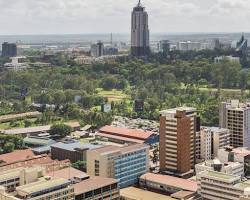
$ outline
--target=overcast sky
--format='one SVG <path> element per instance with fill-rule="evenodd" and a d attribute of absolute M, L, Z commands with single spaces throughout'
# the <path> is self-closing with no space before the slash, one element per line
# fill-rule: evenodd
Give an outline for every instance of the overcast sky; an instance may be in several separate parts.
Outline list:
<path fill-rule="evenodd" d="M 0 0 L 0 35 L 9 34 L 51 34 L 82 33 L 107 33 L 111 32 L 118 33 L 130 33 L 130 20 L 132 7 L 137 3 L 137 0 Z M 185 32 L 250 32 L 250 0 L 141 0 L 149 13 L 149 21 L 150 31 L 155 33 L 160 32 L 168 33 Z"/>

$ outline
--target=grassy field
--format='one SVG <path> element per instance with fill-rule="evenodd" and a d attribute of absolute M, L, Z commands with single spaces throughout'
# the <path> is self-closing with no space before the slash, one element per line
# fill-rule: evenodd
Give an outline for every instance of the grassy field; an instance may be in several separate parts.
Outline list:
<path fill-rule="evenodd" d="M 130 98 L 127 94 L 126 95 L 123 91 L 114 89 L 109 91 L 101 89 L 102 88 L 97 89 L 97 91 L 98 95 L 108 98 L 109 103 L 110 102 L 115 101 L 113 102 L 120 101 L 121 101 L 125 99 L 130 99 Z"/>

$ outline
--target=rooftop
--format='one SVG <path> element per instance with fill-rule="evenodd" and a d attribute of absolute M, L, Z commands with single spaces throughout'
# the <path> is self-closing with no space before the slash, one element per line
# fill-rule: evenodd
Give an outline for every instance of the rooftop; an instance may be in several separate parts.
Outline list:
<path fill-rule="evenodd" d="M 246 148 L 237 148 L 233 149 L 233 151 L 234 153 L 244 157 L 250 155 L 250 151 Z"/>
<path fill-rule="evenodd" d="M 164 115 L 163 116 L 168 115 L 172 114 L 170 115 L 176 114 L 177 111 L 181 111 L 192 112 L 196 112 L 196 108 L 188 107 L 176 107 L 178 108 L 174 108 L 160 111 L 160 114 Z"/>
<path fill-rule="evenodd" d="M 26 149 L 28 150 L 18 150 L 11 153 L 7 153 L 7 154 L 0 155 L 0 164 L 1 166 L 1 161 L 5 163 L 5 164 L 12 163 L 18 161 L 24 160 L 28 158 L 32 158 L 36 156 L 35 155 L 32 151 L 31 149 Z"/>
<path fill-rule="evenodd" d="M 96 135 L 101 137 L 110 138 L 117 140 L 126 141 L 124 142 L 133 143 L 144 143 L 144 141 L 142 140 L 134 139 L 121 136 L 118 136 L 105 133 L 97 133 Z"/>
<path fill-rule="evenodd" d="M 71 179 L 76 177 L 79 178 L 88 178 L 89 176 L 85 173 L 81 171 L 71 167 L 67 167 L 69 168 L 66 168 L 52 172 L 45 174 L 48 176 L 50 176 L 56 178 L 62 178 L 70 180 Z"/>
<path fill-rule="evenodd" d="M 194 181 L 189 180 L 180 178 L 177 178 L 172 176 L 157 174 L 148 173 L 141 176 L 140 179 L 145 179 L 143 180 L 155 182 L 163 185 L 167 185 L 170 186 L 184 190 L 195 192 L 196 192 L 198 187 L 196 182 Z"/>
<path fill-rule="evenodd" d="M 55 143 L 57 142 L 53 140 L 48 138 L 38 137 L 31 136 L 29 137 L 24 138 L 24 143 L 28 144 L 41 145 L 45 146 L 46 145 L 50 145 Z"/>
<path fill-rule="evenodd" d="M 130 188 L 121 189 L 120 192 L 121 196 L 127 198 L 131 200 L 151 200 L 155 199 L 160 200 L 174 200 L 176 199 L 172 198 L 169 196 L 164 195 L 148 191 L 141 189 L 140 189 L 133 187 L 128 187 Z"/>
<path fill-rule="evenodd" d="M 69 182 L 69 181 L 62 178 L 57 178 L 49 180 L 44 180 L 29 184 L 22 186 L 16 188 L 18 194 L 30 194 L 35 193 L 41 191 L 43 191 L 50 188 L 66 184 L 70 183 Z"/>
<path fill-rule="evenodd" d="M 149 138 L 153 133 L 148 131 L 146 131 L 139 129 L 130 129 L 117 127 L 111 126 L 105 126 L 98 130 L 102 133 L 113 135 L 124 137 L 136 139 L 141 140 L 145 140 Z"/>
<path fill-rule="evenodd" d="M 180 191 L 178 192 L 177 192 L 171 195 L 171 197 L 178 199 L 185 199 L 190 198 L 190 197 L 195 195 L 195 192 L 187 191 Z"/>
<path fill-rule="evenodd" d="M 40 126 L 25 128 L 21 128 L 13 129 L 3 130 L 2 132 L 5 134 L 13 135 L 17 135 L 33 133 L 46 132 L 50 131 L 51 125 L 48 125 L 44 126 Z M 65 123 L 65 124 L 73 128 L 75 128 L 80 127 L 80 126 L 79 122 L 69 122 Z"/>
<path fill-rule="evenodd" d="M 211 177 L 212 177 L 223 180 L 224 181 L 232 181 L 240 179 L 240 177 L 238 176 L 231 175 L 220 172 L 212 171 L 205 171 L 201 173 L 203 173 L 203 174 L 208 176 Z"/>
<path fill-rule="evenodd" d="M 26 113 L 12 114 L 8 115 L 4 115 L 0 116 L 0 122 L 6 122 L 16 119 L 26 118 L 27 116 L 27 118 L 32 117 L 36 117 L 42 114 L 39 112 L 28 112 Z"/>
<path fill-rule="evenodd" d="M 149 145 L 141 144 L 132 144 L 134 145 L 122 146 L 124 147 L 114 146 L 110 145 L 95 149 L 95 151 L 101 154 L 106 154 L 118 152 L 122 153 L 126 153 L 130 152 L 135 151 L 141 148 L 147 148 L 148 146 Z"/>
<path fill-rule="evenodd" d="M 73 185 L 75 192 L 76 195 L 79 195 L 93 190 L 107 186 L 112 184 L 116 184 L 117 182 L 117 180 L 111 178 L 97 177 L 90 177 L 90 178 L 79 183 Z"/>
<path fill-rule="evenodd" d="M 102 145 L 96 145 L 88 143 L 89 144 L 84 143 L 86 144 L 79 142 L 60 142 L 56 143 L 50 146 L 53 148 L 53 147 L 62 149 L 70 151 L 75 151 L 75 149 L 86 149 L 86 150 L 98 148 L 102 147 Z"/>

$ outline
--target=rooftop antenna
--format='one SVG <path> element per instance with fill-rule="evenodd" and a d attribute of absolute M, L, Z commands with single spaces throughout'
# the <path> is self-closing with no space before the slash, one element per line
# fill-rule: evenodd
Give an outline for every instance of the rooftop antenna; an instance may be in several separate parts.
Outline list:
<path fill-rule="evenodd" d="M 139 0 L 138 5 L 139 6 L 141 6 L 141 0 Z"/>

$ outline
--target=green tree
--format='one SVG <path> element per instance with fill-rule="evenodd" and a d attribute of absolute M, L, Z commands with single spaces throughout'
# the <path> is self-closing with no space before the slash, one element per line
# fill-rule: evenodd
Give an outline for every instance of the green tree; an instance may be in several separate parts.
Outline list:
<path fill-rule="evenodd" d="M 51 135 L 56 136 L 60 136 L 58 137 L 63 138 L 67 136 L 73 131 L 71 127 L 67 125 L 63 124 L 56 124 L 52 126 L 50 132 Z"/>
<path fill-rule="evenodd" d="M 8 142 L 4 144 L 3 148 L 3 152 L 5 153 L 9 153 L 14 151 L 15 149 L 15 144 L 10 142 Z"/>

